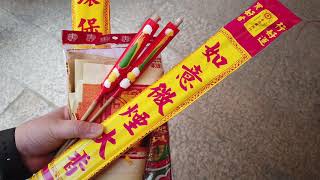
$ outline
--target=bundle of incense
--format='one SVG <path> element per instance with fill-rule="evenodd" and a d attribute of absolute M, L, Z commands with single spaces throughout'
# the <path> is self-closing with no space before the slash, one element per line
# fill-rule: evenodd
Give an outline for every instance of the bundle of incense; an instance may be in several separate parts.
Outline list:
<path fill-rule="evenodd" d="M 92 177 L 102 169 L 107 166 L 130 148 L 137 142 L 169 120 L 176 115 L 217 84 L 266 47 L 283 33 L 288 30 L 301 21 L 301 20 L 277 0 L 258 0 L 257 2 L 238 17 L 219 30 L 215 35 L 211 37 L 201 46 L 194 52 L 187 57 L 155 83 L 147 88 L 136 97 L 106 119 L 102 124 L 105 128 L 102 136 L 95 139 L 83 139 L 79 141 L 58 157 L 53 160 L 48 166 L 33 176 L 33 179 L 42 179 L 50 177 L 52 179 L 88 179 Z"/>
<path fill-rule="evenodd" d="M 140 53 L 145 46 L 148 41 L 152 37 L 159 25 L 149 24 L 156 22 L 161 18 L 150 18 L 144 25 L 133 40 L 115 65 L 112 70 L 103 82 L 103 86 L 101 92 L 97 98 L 95 99 L 81 119 L 82 121 L 86 121 L 89 116 L 93 111 L 104 96 L 108 96 L 108 98 L 103 104 L 103 105 L 89 121 L 90 122 L 94 122 L 101 114 L 120 93 L 124 90 L 130 87 L 142 73 L 147 66 L 154 60 L 179 32 L 178 28 L 183 21 L 183 18 L 178 18 L 175 23 L 169 22 L 154 40 L 146 49 L 140 56 Z M 58 152 L 57 155 L 60 154 L 77 141 L 77 139 L 73 139 L 66 142 Z M 155 21 L 152 19 L 156 19 Z M 157 28 L 151 27 L 153 26 Z"/>
<path fill-rule="evenodd" d="M 157 23 L 160 19 L 161 18 L 155 15 L 146 21 L 135 37 L 130 43 L 127 48 L 118 60 L 115 65 L 112 69 L 111 71 L 106 77 L 102 84 L 102 89 L 98 97 L 93 102 L 89 107 L 87 111 L 83 116 L 81 120 L 86 120 L 96 106 L 99 101 L 101 101 L 104 96 L 108 95 L 108 93 L 112 92 L 117 86 L 117 85 L 123 76 L 127 73 L 131 63 L 135 61 L 141 52 L 145 47 L 147 43 L 154 34 L 159 27 L 158 23 Z"/>
<path fill-rule="evenodd" d="M 97 117 L 99 117 L 106 107 L 124 90 L 129 88 L 139 77 L 145 69 L 162 51 L 171 41 L 177 34 L 179 31 L 178 26 L 183 22 L 182 18 L 179 18 L 176 22 L 175 24 L 169 22 L 165 27 L 150 45 L 141 55 L 136 61 L 129 65 L 128 66 L 128 72 L 122 79 L 119 84 L 119 85 L 110 96 L 108 99 L 99 110 L 89 121 L 90 122 L 94 122 Z M 108 82 L 109 77 L 105 82 Z"/>

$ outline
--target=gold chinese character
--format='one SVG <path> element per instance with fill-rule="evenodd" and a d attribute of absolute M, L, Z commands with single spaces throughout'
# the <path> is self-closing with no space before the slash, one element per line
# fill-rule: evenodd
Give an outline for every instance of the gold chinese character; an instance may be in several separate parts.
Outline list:
<path fill-rule="evenodd" d="M 166 143 L 167 141 L 164 135 L 160 136 L 161 137 L 157 136 L 152 137 L 152 143 L 155 143 L 161 141 L 159 142 L 163 142 Z"/>
<path fill-rule="evenodd" d="M 255 13 L 256 12 L 250 9 L 249 9 L 243 13 L 248 16 L 249 16 L 249 17 L 254 15 Z"/>
<path fill-rule="evenodd" d="M 246 17 L 244 16 L 239 16 L 237 19 L 237 21 L 241 22 L 242 21 L 246 19 Z"/>
<path fill-rule="evenodd" d="M 266 33 L 266 35 L 270 38 L 275 38 L 277 34 L 278 33 L 274 32 L 271 28 L 271 30 L 268 30 Z"/>
<path fill-rule="evenodd" d="M 263 5 L 262 4 L 258 2 L 255 6 L 254 6 L 256 10 L 260 10 L 258 9 L 263 8 Z"/>
<path fill-rule="evenodd" d="M 258 40 L 261 45 L 261 46 L 265 46 L 266 43 L 270 41 L 269 40 L 267 37 L 259 37 Z"/>
<path fill-rule="evenodd" d="M 164 125 L 162 126 L 161 126 L 156 130 L 159 132 L 163 133 L 167 133 L 168 131 L 166 126 Z"/>
<path fill-rule="evenodd" d="M 278 32 L 283 31 L 287 30 L 286 29 L 286 26 L 282 23 L 284 22 L 281 22 L 279 23 L 275 26 L 279 29 L 277 29 Z"/>

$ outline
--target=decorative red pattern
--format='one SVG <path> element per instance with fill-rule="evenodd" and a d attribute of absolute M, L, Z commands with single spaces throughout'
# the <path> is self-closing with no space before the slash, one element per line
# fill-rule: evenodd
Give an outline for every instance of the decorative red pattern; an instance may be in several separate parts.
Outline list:
<path fill-rule="evenodd" d="M 247 50 L 251 56 L 254 56 L 262 50 L 272 42 L 275 38 L 269 39 L 267 43 L 262 47 L 257 38 L 260 36 L 254 37 L 248 32 L 243 24 L 253 17 L 253 15 L 248 18 L 243 17 L 245 15 L 243 14 L 229 23 L 224 27 L 226 29 L 232 34 L 239 44 Z M 286 30 L 288 30 L 296 24 L 302 20 L 295 15 L 288 9 L 277 0 L 257 0 L 259 1 L 245 11 L 245 13 L 254 8 L 256 14 L 260 12 L 264 9 L 266 9 L 273 13 L 279 19 L 271 25 L 265 30 L 258 35 L 264 34 L 268 31 L 275 29 L 277 24 L 282 23 L 286 26 Z M 263 6 L 257 10 L 255 9 L 258 3 Z M 286 31 L 278 32 L 277 37 L 281 34 Z M 244 18 L 239 19 L 240 17 Z"/>
<path fill-rule="evenodd" d="M 122 34 L 114 34 L 102 35 L 101 33 L 97 32 L 87 32 L 75 31 L 63 30 L 62 33 L 62 41 L 64 45 L 69 44 L 85 44 L 100 45 L 109 43 L 114 44 L 127 44 L 135 37 L 136 33 Z M 154 39 L 154 37 L 153 36 L 150 40 L 151 43 Z"/>
<path fill-rule="evenodd" d="M 108 43 L 121 44 L 127 44 L 133 39 L 136 34 L 135 33 L 127 34 L 114 34 L 102 35 L 101 33 L 95 32 L 87 32 L 75 31 L 63 30 L 62 33 L 62 40 L 63 44 L 90 44 L 99 45 Z"/>

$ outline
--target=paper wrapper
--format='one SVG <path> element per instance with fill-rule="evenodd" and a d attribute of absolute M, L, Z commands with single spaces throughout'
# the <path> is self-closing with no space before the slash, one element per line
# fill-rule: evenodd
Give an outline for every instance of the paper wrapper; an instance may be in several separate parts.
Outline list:
<path fill-rule="evenodd" d="M 102 136 L 96 139 L 90 140 L 82 140 L 77 143 L 60 156 L 52 161 L 48 166 L 50 174 L 56 179 L 88 179 L 92 177 L 119 157 L 125 152 L 148 134 L 165 123 L 184 109 L 197 99 L 216 85 L 276 39 L 284 32 L 300 22 L 300 19 L 292 13 L 278 1 L 274 0 L 259 0 L 242 14 L 222 28 L 195 51 L 187 57 L 155 83 L 146 89 L 136 97 L 114 113 L 102 123 L 107 128 Z M 45 172 L 42 170 L 35 175 L 34 178 L 43 179 Z M 72 161 L 73 156 L 77 156 L 79 161 Z M 70 171 L 70 167 L 76 169 L 71 175 Z"/>

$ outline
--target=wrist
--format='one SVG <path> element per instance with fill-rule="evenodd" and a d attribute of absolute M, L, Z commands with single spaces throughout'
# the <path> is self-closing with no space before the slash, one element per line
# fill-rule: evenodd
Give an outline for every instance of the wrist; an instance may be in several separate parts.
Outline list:
<path fill-rule="evenodd" d="M 24 136 L 26 136 L 26 134 L 23 134 L 21 131 L 21 129 L 19 125 L 17 128 L 16 126 L 15 135 L 15 141 L 16 147 L 18 151 L 22 157 L 26 155 L 26 151 L 25 144 Z"/>
<path fill-rule="evenodd" d="M 22 163 L 26 166 L 29 171 L 32 171 L 32 169 L 29 162 L 30 162 L 28 156 L 26 144 L 25 138 L 26 134 L 23 133 L 21 127 L 22 126 L 18 126 L 15 131 L 15 143 L 16 147 L 21 159 Z"/>

